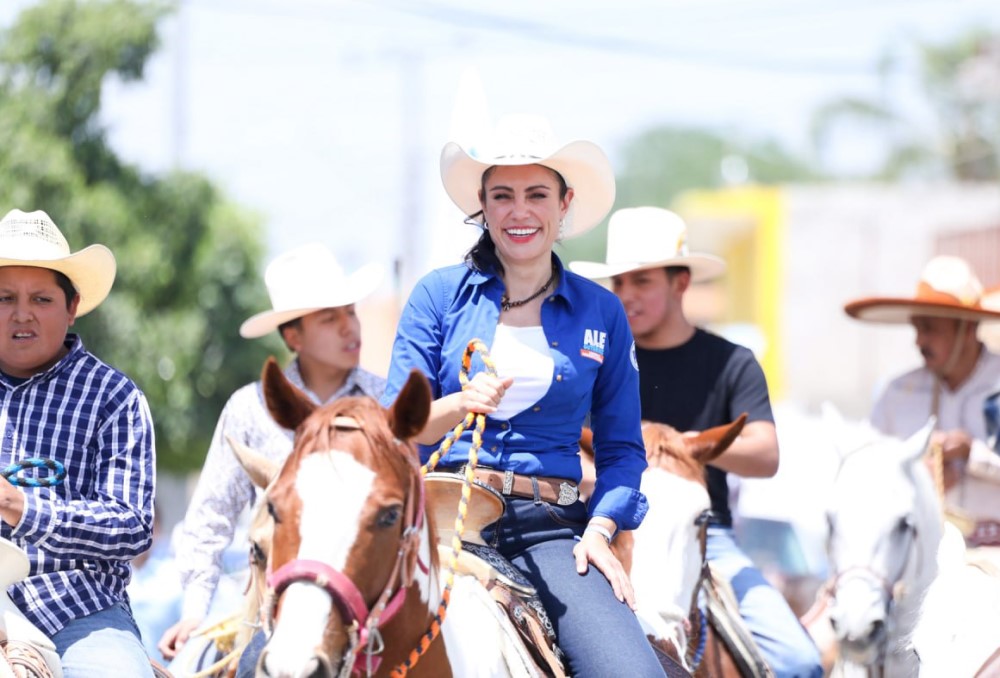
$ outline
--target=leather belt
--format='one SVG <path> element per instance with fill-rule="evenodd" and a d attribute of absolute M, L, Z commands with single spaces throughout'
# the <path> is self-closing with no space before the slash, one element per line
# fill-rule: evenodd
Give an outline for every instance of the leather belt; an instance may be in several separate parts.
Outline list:
<path fill-rule="evenodd" d="M 517 474 L 511 471 L 503 471 L 486 467 L 477 467 L 473 473 L 477 481 L 499 492 L 503 495 L 534 499 L 536 484 L 539 498 L 544 501 L 561 506 L 567 506 L 576 502 L 579 498 L 579 491 L 577 485 L 571 481 L 560 478 L 554 478 Z M 464 475 L 464 466 L 456 471 Z"/>

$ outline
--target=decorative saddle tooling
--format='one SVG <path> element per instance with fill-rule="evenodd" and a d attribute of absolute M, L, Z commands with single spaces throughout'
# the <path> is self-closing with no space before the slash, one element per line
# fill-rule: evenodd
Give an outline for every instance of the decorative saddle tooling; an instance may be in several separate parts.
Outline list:
<path fill-rule="evenodd" d="M 710 561 L 708 570 L 701 583 L 701 589 L 708 622 L 728 649 L 741 674 L 750 678 L 773 678 L 774 674 L 763 658 L 750 632 L 739 613 L 738 603 L 731 587 L 725 577 L 713 571 Z"/>
<path fill-rule="evenodd" d="M 528 580 L 503 556 L 485 543 L 480 534 L 481 529 L 499 519 L 505 508 L 503 496 L 496 490 L 478 481 L 472 484 L 462 539 L 462 550 L 459 555 L 456 574 L 473 576 L 483 585 L 508 619 L 529 654 L 539 675 L 554 678 L 564 678 L 566 674 L 561 650 L 557 647 L 554 629 L 537 593 Z M 462 476 L 446 472 L 433 472 L 425 475 L 427 510 L 434 515 L 438 533 L 440 558 L 445 559 L 451 554 L 451 543 L 454 536 L 454 512 L 463 488 Z"/>

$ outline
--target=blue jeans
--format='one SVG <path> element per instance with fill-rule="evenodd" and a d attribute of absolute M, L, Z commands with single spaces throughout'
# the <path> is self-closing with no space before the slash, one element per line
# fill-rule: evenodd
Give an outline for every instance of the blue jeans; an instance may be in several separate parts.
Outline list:
<path fill-rule="evenodd" d="M 138 628 L 126 603 L 120 602 L 111 607 L 93 614 L 73 620 L 51 638 L 61 659 L 64 678 L 91 678 L 98 676 L 113 678 L 152 678 L 153 674 L 149 658 L 144 648 Z"/>
<path fill-rule="evenodd" d="M 778 678 L 822 678 L 823 672 L 818 649 L 789 606 L 780 592 L 771 585 L 738 546 L 729 527 L 709 526 L 707 533 L 707 557 L 715 569 L 727 577 L 739 604 L 739 611 L 765 660 Z"/>
<path fill-rule="evenodd" d="M 577 678 L 626 675 L 639 677 L 664 676 L 663 671 L 632 610 L 615 598 L 611 585 L 600 571 L 591 565 L 585 575 L 578 574 L 572 551 L 588 520 L 586 506 L 581 502 L 563 507 L 529 499 L 508 498 L 506 512 L 500 520 L 482 531 L 482 536 L 523 573 L 536 589 L 556 631 L 559 646 L 566 656 L 567 672 Z"/>

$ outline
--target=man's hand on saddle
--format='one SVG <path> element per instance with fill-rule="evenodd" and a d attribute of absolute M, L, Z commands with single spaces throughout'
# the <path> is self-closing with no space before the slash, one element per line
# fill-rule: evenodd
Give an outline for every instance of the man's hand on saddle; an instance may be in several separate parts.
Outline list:
<path fill-rule="evenodd" d="M 471 412 L 489 414 L 495 413 L 506 391 L 513 383 L 513 377 L 500 378 L 490 375 L 485 372 L 478 372 L 460 392 L 460 407 L 463 412 Z"/>
<path fill-rule="evenodd" d="M 617 599 L 628 604 L 631 609 L 636 609 L 634 592 L 630 578 L 623 565 L 611 550 L 609 542 L 602 532 L 592 528 L 595 524 L 603 528 L 610 534 L 614 534 L 616 527 L 610 519 L 596 517 L 591 520 L 580 541 L 575 545 L 573 552 L 579 574 L 586 574 L 590 563 L 594 565 L 607 579 L 611 585 Z"/>
<path fill-rule="evenodd" d="M 947 431 L 935 431 L 932 435 L 930 443 L 932 451 L 937 445 L 941 450 L 942 472 L 944 490 L 948 491 L 962 480 L 971 449 L 972 441 L 971 436 L 963 430 L 954 429 Z M 935 473 L 935 455 L 929 454 L 924 457 L 933 477 Z"/>
<path fill-rule="evenodd" d="M 186 643 L 191 635 L 201 624 L 202 620 L 193 618 L 189 619 L 182 619 L 165 631 L 158 643 L 157 647 L 165 659 L 171 660 L 176 656 Z"/>

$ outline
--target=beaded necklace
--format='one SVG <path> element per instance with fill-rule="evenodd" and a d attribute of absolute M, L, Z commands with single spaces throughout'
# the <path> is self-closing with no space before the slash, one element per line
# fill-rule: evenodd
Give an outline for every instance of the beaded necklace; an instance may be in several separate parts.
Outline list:
<path fill-rule="evenodd" d="M 552 285 L 556 278 L 557 274 L 556 265 L 552 265 L 552 273 L 549 279 L 535 292 L 531 295 L 521 300 L 511 301 L 506 293 L 502 294 L 501 307 L 503 311 L 508 311 L 513 308 L 521 306 L 533 300 L 542 294 Z"/>

